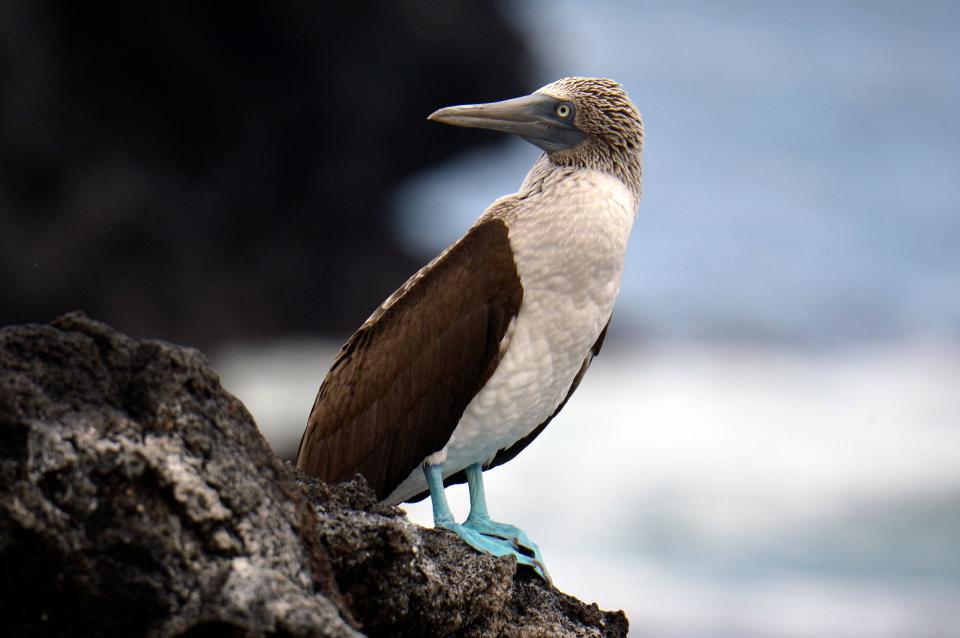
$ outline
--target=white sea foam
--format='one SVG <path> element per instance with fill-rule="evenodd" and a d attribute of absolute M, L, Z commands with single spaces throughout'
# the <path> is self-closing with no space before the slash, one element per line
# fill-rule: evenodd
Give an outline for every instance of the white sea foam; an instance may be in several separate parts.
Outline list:
<path fill-rule="evenodd" d="M 635 348 L 612 339 L 563 413 L 531 447 L 509 464 L 486 473 L 489 507 L 496 518 L 522 526 L 541 546 L 558 587 L 584 599 L 627 610 L 637 634 L 691 638 L 703 636 L 954 636 L 960 621 L 960 473 L 960 348 L 941 344 L 906 344 L 816 352 L 787 349 L 696 344 Z M 300 435 L 315 392 L 336 349 L 327 344 L 288 342 L 275 347 L 235 348 L 215 359 L 227 387 L 246 402 L 275 448 L 289 451 Z M 468 507 L 465 488 L 448 489 L 453 511 L 463 517 Z M 406 507 L 415 521 L 431 525 L 428 503 Z"/>

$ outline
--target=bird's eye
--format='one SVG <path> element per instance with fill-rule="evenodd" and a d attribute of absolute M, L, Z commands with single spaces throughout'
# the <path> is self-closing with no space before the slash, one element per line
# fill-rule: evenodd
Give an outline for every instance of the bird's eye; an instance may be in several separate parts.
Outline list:
<path fill-rule="evenodd" d="M 562 103 L 557 106 L 555 111 L 557 115 L 562 118 L 567 118 L 571 113 L 571 106 L 565 103 Z"/>

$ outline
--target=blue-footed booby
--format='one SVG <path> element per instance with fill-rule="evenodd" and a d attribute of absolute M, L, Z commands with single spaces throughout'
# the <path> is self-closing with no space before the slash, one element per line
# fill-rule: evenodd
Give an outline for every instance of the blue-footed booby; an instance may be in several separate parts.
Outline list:
<path fill-rule="evenodd" d="M 454 532 L 473 548 L 496 555 L 511 555 L 550 581 L 539 548 L 519 528 L 492 520 L 487 511 L 481 472 L 511 459 L 536 438 L 570 398 L 603 342 L 620 285 L 626 248 L 641 194 L 643 130 L 642 118 L 619 83 L 606 79 L 573 77 L 559 80 L 527 96 L 494 103 L 447 107 L 432 113 L 428 119 L 457 126 L 489 129 L 515 134 L 544 150 L 517 192 L 494 201 L 463 236 L 415 274 L 381 304 L 343 346 L 319 390 L 300 443 L 297 467 L 326 481 L 341 481 L 361 473 L 382 501 L 390 505 L 431 496 L 435 526 Z M 470 512 L 464 523 L 457 523 L 447 505 L 444 486 L 465 481 L 469 484 Z"/>

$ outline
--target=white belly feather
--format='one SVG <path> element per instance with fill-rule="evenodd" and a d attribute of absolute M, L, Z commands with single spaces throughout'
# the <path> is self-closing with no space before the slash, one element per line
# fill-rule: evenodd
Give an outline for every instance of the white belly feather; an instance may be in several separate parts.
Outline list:
<path fill-rule="evenodd" d="M 586 168 L 548 175 L 537 194 L 527 196 L 515 215 L 508 219 L 510 244 L 524 290 L 521 308 L 504 339 L 506 350 L 491 378 L 468 405 L 447 446 L 426 458 L 429 463 L 443 464 L 445 478 L 476 462 L 489 463 L 498 452 L 518 441 L 550 417 L 567 394 L 575 376 L 609 318 L 620 287 L 625 250 L 636 212 L 636 201 L 621 180 L 608 174 Z M 423 472 L 418 466 L 385 500 L 394 504 L 427 489 Z"/>

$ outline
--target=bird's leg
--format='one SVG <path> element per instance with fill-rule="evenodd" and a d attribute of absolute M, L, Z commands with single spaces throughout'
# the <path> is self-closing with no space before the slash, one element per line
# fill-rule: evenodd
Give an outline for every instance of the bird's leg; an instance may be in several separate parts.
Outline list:
<path fill-rule="evenodd" d="M 481 533 L 487 536 L 493 536 L 510 541 L 519 551 L 521 555 L 532 557 L 535 563 L 534 568 L 548 583 L 552 582 L 547 571 L 539 547 L 520 529 L 515 526 L 493 521 L 488 514 L 482 476 L 482 468 L 480 464 L 472 464 L 465 469 L 469 488 L 471 507 L 470 512 L 463 526 Z"/>
<path fill-rule="evenodd" d="M 434 520 L 435 527 L 446 527 L 451 524 L 455 524 L 455 520 L 450 510 L 445 494 L 442 475 L 442 466 L 424 464 L 423 468 L 427 481 L 429 489 Z"/>
<path fill-rule="evenodd" d="M 463 541 L 476 550 L 496 556 L 513 555 L 519 564 L 531 566 L 549 580 L 545 575 L 545 570 L 541 573 L 542 566 L 537 563 L 534 558 L 517 551 L 512 542 L 499 538 L 486 535 L 479 531 L 463 525 L 456 523 L 450 510 L 445 496 L 442 473 L 442 465 L 424 464 L 423 468 L 430 492 L 435 527 L 449 530 L 459 536 Z"/>

